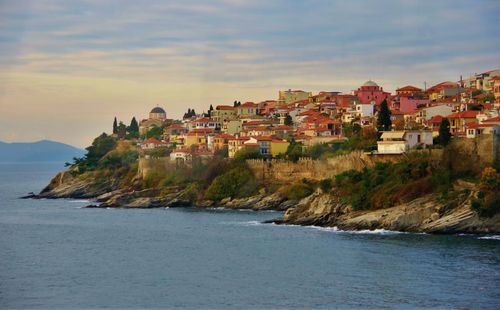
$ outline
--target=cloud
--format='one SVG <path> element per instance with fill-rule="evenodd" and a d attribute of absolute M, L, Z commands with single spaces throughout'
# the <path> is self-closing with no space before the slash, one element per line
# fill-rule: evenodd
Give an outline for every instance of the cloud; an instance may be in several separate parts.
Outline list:
<path fill-rule="evenodd" d="M 301 1 L 251 1 L 237 0 L 197 1 L 107 1 L 87 0 L 21 1 L 7 0 L 0 3 L 0 119 L 1 125 L 21 115 L 15 104 L 36 112 L 31 118 L 32 123 L 43 123 L 47 129 L 35 128 L 64 141 L 79 140 L 80 145 L 88 143 L 88 137 L 107 128 L 107 121 L 117 113 L 123 118 L 144 115 L 150 107 L 161 103 L 174 117 L 179 117 L 189 106 L 201 111 L 210 104 L 228 103 L 236 99 L 256 101 L 275 98 L 278 90 L 285 88 L 301 88 L 311 90 L 338 90 L 348 92 L 370 77 L 390 91 L 403 84 L 422 85 L 425 80 L 429 84 L 443 80 L 456 80 L 459 76 L 500 67 L 499 1 L 483 1 L 473 4 L 466 0 L 442 1 L 331 1 L 323 0 Z M 81 137 L 68 136 L 61 124 L 67 124 L 54 116 L 54 111 L 63 111 L 64 118 L 85 132 Z M 8 126 L 22 136 L 28 136 L 31 129 L 14 122 Z M 70 113 L 76 109 L 82 110 L 76 118 Z M 90 132 L 83 124 L 96 124 Z"/>

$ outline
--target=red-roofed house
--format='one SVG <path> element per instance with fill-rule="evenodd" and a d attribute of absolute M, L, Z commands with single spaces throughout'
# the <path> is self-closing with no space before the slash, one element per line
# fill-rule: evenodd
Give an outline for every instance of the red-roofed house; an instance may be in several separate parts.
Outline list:
<path fill-rule="evenodd" d="M 466 124 L 469 123 L 476 122 L 477 120 L 476 116 L 479 114 L 479 111 L 463 111 L 461 112 L 456 112 L 451 114 L 447 116 L 450 122 L 450 130 L 452 134 L 457 135 L 462 135 L 466 133 Z"/>
<path fill-rule="evenodd" d="M 245 103 L 241 105 L 236 107 L 237 113 L 237 114 L 240 118 L 243 117 L 249 117 L 254 116 L 259 114 L 258 107 L 258 105 L 252 102 L 245 102 Z"/>
<path fill-rule="evenodd" d="M 494 131 L 493 130 L 496 125 L 492 123 L 485 123 L 481 124 L 476 122 L 466 123 L 466 137 L 469 138 L 475 138 L 483 134 L 490 134 Z"/>
<path fill-rule="evenodd" d="M 165 147 L 166 145 L 162 142 L 158 140 L 155 138 L 149 138 L 141 143 L 141 148 L 144 149 L 154 149 L 160 147 Z"/>
<path fill-rule="evenodd" d="M 424 94 L 424 92 L 420 88 L 409 85 L 407 86 L 406 86 L 396 89 L 396 95 L 399 97 L 412 97 L 419 98 L 423 96 Z"/>

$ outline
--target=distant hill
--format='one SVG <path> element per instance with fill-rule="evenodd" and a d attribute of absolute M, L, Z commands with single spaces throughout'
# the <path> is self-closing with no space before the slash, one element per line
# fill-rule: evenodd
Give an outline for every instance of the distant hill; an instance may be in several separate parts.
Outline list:
<path fill-rule="evenodd" d="M 10 143 L 0 142 L 0 162 L 34 162 L 41 161 L 45 162 L 52 161 L 71 162 L 73 157 L 80 157 L 85 154 L 85 150 L 74 147 L 73 146 L 58 142 L 46 140 L 42 140 L 37 142 L 23 143 Z"/>

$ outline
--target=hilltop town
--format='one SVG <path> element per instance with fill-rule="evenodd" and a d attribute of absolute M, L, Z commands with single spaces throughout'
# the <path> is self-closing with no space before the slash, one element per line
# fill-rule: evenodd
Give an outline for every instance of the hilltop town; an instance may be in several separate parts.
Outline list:
<path fill-rule="evenodd" d="M 90 198 L 99 203 L 89 207 L 150 208 L 183 207 L 282 210 L 285 214 L 274 222 L 339 227 L 343 229 L 384 229 L 439 233 L 479 233 L 500 231 L 500 175 L 499 171 L 500 103 L 500 70 L 493 70 L 454 82 L 443 82 L 426 89 L 409 86 L 399 87 L 393 95 L 373 81 L 367 81 L 351 94 L 324 91 L 317 94 L 300 90 L 279 91 L 277 99 L 256 103 L 235 101 L 230 105 L 211 106 L 202 114 L 189 107 L 182 120 L 169 119 L 164 108 L 157 106 L 151 110 L 148 118 L 138 122 L 134 117 L 128 126 L 115 118 L 112 134 L 101 134 L 87 149 L 87 154 L 67 164 L 68 170 L 58 174 L 36 198 Z"/>
<path fill-rule="evenodd" d="M 139 141 L 143 156 L 169 156 L 172 161 L 190 164 L 194 158 L 208 159 L 218 152 L 232 159 L 239 152 L 252 153 L 257 157 L 287 158 L 293 150 L 290 145 L 300 145 L 305 155 L 307 149 L 319 144 L 329 145 L 337 150 L 355 132 L 360 131 L 364 137 L 375 137 L 362 148 L 366 151 L 382 154 L 400 154 L 416 148 L 426 148 L 433 145 L 439 135 L 439 127 L 445 118 L 448 122 L 449 132 L 455 138 L 473 138 L 498 131 L 500 100 L 500 70 L 491 70 L 454 83 L 446 81 L 425 89 L 409 85 L 396 89 L 394 94 L 384 91 L 383 87 L 370 79 L 350 94 L 331 91 L 322 91 L 317 94 L 301 90 L 289 90 L 279 91 L 277 99 L 258 102 L 235 102 L 231 105 L 210 106 L 205 113 L 197 113 L 189 108 L 181 121 L 168 119 L 165 110 L 160 107 L 152 108 L 148 118 L 139 123 Z M 377 132 L 391 131 L 378 137 Z M 385 114 L 385 123 L 381 123 Z"/>

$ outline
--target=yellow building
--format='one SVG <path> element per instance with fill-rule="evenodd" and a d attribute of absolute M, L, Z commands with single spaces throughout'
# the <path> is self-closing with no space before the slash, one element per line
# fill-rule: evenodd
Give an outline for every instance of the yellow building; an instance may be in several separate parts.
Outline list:
<path fill-rule="evenodd" d="M 288 148 L 289 144 L 289 142 L 285 140 L 272 140 L 270 144 L 271 146 L 271 154 L 274 158 L 275 157 L 281 154 L 285 154 Z"/>
<path fill-rule="evenodd" d="M 244 117 L 249 117 L 254 116 L 258 114 L 258 105 L 252 102 L 247 102 L 241 105 L 236 108 L 237 112 L 237 116 L 241 118 Z"/>
<path fill-rule="evenodd" d="M 288 89 L 290 90 L 280 91 L 279 92 L 278 104 L 279 106 L 284 105 L 293 102 L 301 100 L 309 100 L 309 97 L 312 96 L 312 92 L 307 92 L 300 90 L 294 90 Z"/>
<path fill-rule="evenodd" d="M 233 119 L 236 117 L 236 108 L 226 105 L 218 105 L 211 113 L 211 118 L 220 123 L 222 123 L 225 121 Z"/>

